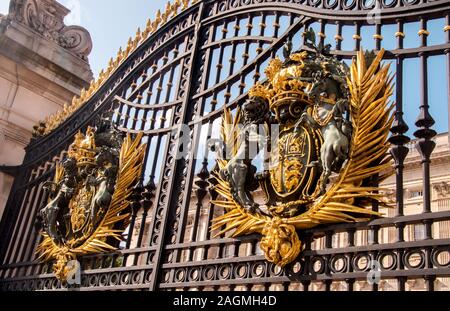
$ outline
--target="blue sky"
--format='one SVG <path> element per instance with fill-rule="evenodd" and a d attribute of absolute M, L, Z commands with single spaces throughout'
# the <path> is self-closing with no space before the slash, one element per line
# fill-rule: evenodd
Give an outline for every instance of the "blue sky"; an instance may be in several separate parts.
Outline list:
<path fill-rule="evenodd" d="M 153 19 L 158 9 L 163 9 L 166 4 L 166 0 L 58 0 L 73 11 L 66 19 L 67 24 L 78 24 L 88 29 L 91 34 L 94 45 L 93 50 L 89 58 L 94 75 L 97 76 L 101 69 L 106 67 L 109 59 L 115 56 L 119 48 L 126 45 L 129 37 L 134 35 L 138 27 L 143 28 L 148 18 Z M 429 97 L 430 111 L 436 122 L 434 129 L 438 132 L 448 132 L 448 103 L 446 61 L 444 56 L 434 56 L 429 58 L 428 63 L 430 75 L 429 80 Z M 414 123 L 419 112 L 418 108 L 420 104 L 420 65 L 417 59 L 405 60 L 404 67 L 404 97 L 405 119 L 410 127 L 409 136 L 413 138 L 413 133 L 416 129 Z M 446 42 L 445 34 L 442 29 L 446 21 L 442 18 L 429 23 L 427 28 L 432 34 L 428 37 L 429 45 L 442 44 Z M 420 41 L 417 32 L 420 28 L 419 22 L 405 23 L 405 48 L 419 47 Z M 381 31 L 385 39 L 381 42 L 386 49 L 395 48 L 395 35 L 396 27 L 392 25 L 384 25 Z M 375 48 L 372 36 L 374 30 L 374 26 L 365 26 L 362 30 L 362 45 L 367 49 Z M 334 43 L 335 26 L 326 26 L 327 41 Z M 0 0 L 0 13 L 7 14 L 9 5 L 9 0 Z M 354 46 L 354 40 L 344 40 L 342 46 L 343 50 L 352 50 Z M 344 38 L 349 38 L 354 32 L 353 26 L 345 26 L 343 30 Z M 318 24 L 312 26 L 317 29 Z"/>

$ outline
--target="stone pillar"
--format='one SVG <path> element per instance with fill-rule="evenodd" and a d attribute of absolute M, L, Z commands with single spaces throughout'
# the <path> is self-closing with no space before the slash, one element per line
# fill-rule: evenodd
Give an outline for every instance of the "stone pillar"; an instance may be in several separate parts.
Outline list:
<path fill-rule="evenodd" d="M 92 47 L 91 38 L 87 30 L 78 26 L 68 26 L 64 25 L 64 19 L 70 11 L 55 0 L 11 0 L 9 14 L 5 16 L 0 15 L 0 198 L 0 219 L 13 181 L 11 166 L 21 165 L 24 155 L 24 147 L 29 143 L 33 126 L 48 115 L 60 110 L 66 102 L 71 102 L 74 95 L 79 95 L 81 88 L 88 86 L 93 77 L 88 60 Z"/>

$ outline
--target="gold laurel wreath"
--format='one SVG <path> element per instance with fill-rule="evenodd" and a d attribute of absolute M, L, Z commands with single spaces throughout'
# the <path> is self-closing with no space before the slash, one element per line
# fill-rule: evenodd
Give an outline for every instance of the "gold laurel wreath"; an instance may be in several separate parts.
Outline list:
<path fill-rule="evenodd" d="M 365 55 L 361 50 L 357 54 L 357 61 L 353 61 L 347 81 L 351 96 L 350 110 L 353 126 L 353 132 L 348 160 L 337 178 L 326 193 L 315 201 L 305 213 L 291 218 L 270 217 L 265 215 L 249 213 L 232 199 L 230 184 L 221 178 L 217 172 L 213 173 L 217 183 L 214 188 L 224 199 L 212 201 L 214 205 L 225 208 L 225 214 L 214 219 L 210 230 L 219 230 L 217 236 L 233 230 L 231 237 L 254 233 L 261 233 L 263 237 L 260 244 L 267 260 L 282 267 L 296 259 L 301 250 L 301 243 L 295 229 L 307 229 L 323 224 L 346 222 L 367 221 L 372 216 L 381 216 L 383 215 L 367 208 L 371 202 L 377 202 L 382 206 L 387 206 L 383 199 L 383 189 L 366 185 L 364 181 L 373 176 L 378 176 L 378 180 L 382 180 L 392 174 L 390 161 L 388 137 L 393 120 L 392 110 L 394 106 L 389 99 L 393 92 L 393 76 L 389 74 L 389 63 L 379 67 L 385 51 L 381 50 L 371 64 L 367 67 Z M 235 144 L 234 153 L 237 148 L 239 114 L 234 122 L 230 111 L 225 109 L 221 131 L 222 139 L 228 144 Z M 218 163 L 219 168 L 223 170 L 228 161 L 220 159 Z"/>
<path fill-rule="evenodd" d="M 74 240 L 68 241 L 67 245 L 59 246 L 49 237 L 47 233 L 43 232 L 43 240 L 38 247 L 36 252 L 41 254 L 38 259 L 43 261 L 56 260 L 53 268 L 56 277 L 61 280 L 66 280 L 71 269 L 66 265 L 70 260 L 74 260 L 78 256 L 115 250 L 116 248 L 106 242 L 106 238 L 113 238 L 122 242 L 122 234 L 125 228 L 129 225 L 130 213 L 123 213 L 128 209 L 129 205 L 128 199 L 132 192 L 132 188 L 137 181 L 141 173 L 142 165 L 146 144 L 140 144 L 143 134 L 139 132 L 134 141 L 128 133 L 121 147 L 119 161 L 119 169 L 114 192 L 108 209 L 95 231 L 89 236 Z M 55 178 L 55 183 L 61 179 L 63 172 L 62 165 L 58 164 L 56 169 Z M 123 225 L 118 229 L 114 229 L 114 225 L 123 221 Z M 75 247 L 71 246 L 84 239 L 86 240 L 79 246 Z"/>

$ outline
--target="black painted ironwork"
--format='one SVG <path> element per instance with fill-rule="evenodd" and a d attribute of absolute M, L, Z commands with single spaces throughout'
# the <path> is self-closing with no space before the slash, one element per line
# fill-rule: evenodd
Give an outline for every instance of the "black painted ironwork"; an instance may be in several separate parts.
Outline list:
<path fill-rule="evenodd" d="M 407 279 L 424 279 L 428 290 L 433 290 L 435 279 L 450 276 L 450 264 L 439 259 L 441 254 L 449 252 L 450 239 L 438 237 L 433 230 L 435 224 L 450 220 L 450 211 L 432 211 L 430 204 L 430 162 L 436 133 L 428 93 L 429 73 L 426 60 L 432 56 L 444 56 L 450 73 L 450 2 L 421 0 L 382 0 L 380 10 L 374 10 L 375 1 L 353 0 L 223 0 L 219 1 L 205 0 L 197 3 L 163 26 L 139 47 L 87 103 L 57 129 L 48 135 L 32 141 L 27 148 L 24 162 L 17 174 L 1 224 L 0 269 L 0 288 L 4 290 L 50 290 L 68 286 L 59 282 L 51 273 L 52 263 L 40 263 L 34 251 L 41 238 L 34 222 L 38 210 L 47 199 L 42 184 L 53 178 L 55 161 L 62 158 L 75 133 L 94 123 L 96 116 L 107 111 L 114 112 L 114 120 L 121 131 L 131 133 L 144 132 L 148 147 L 143 175 L 132 199 L 132 222 L 126 239 L 115 253 L 86 256 L 81 259 L 81 288 L 93 290 L 168 290 L 177 288 L 222 289 L 290 289 L 313 290 L 320 284 L 325 289 L 355 290 L 357 282 L 366 282 L 370 260 L 381 261 L 381 280 L 390 279 L 398 290 L 405 290 Z M 325 228 L 319 227 L 301 233 L 306 246 L 300 257 L 282 270 L 265 261 L 259 249 L 256 235 L 233 239 L 222 236 L 214 238 L 209 229 L 211 219 L 223 212 L 213 206 L 208 200 L 217 196 L 206 183 L 215 162 L 204 142 L 209 138 L 217 138 L 223 107 L 235 108 L 242 103 L 248 90 L 260 77 L 269 60 L 280 53 L 288 37 L 299 46 L 302 42 L 302 32 L 310 26 L 315 27 L 321 39 L 332 44 L 332 53 L 345 60 L 351 59 L 364 43 L 371 41 L 376 49 L 385 48 L 386 36 L 395 37 L 396 46 L 388 49 L 387 57 L 393 64 L 396 75 L 396 117 L 390 140 L 396 173 L 396 211 L 392 216 L 365 223 L 332 225 Z M 404 216 L 403 180 L 404 161 L 409 149 L 408 129 L 414 127 L 423 166 L 423 213 Z M 409 89 L 403 84 L 405 60 L 419 59 L 421 74 L 421 97 L 416 124 L 407 124 L 404 118 L 405 105 L 402 94 Z M 418 22 L 420 30 L 427 30 L 430 21 L 444 20 L 445 42 L 428 46 L 427 32 L 405 34 L 405 25 Z M 404 232 L 411 225 L 425 225 L 425 234 L 422 240 L 406 240 Z M 419 38 L 416 47 L 404 47 L 405 35 Z M 380 233 L 392 229 L 394 236 L 390 241 L 379 241 Z M 189 145 L 178 148 L 179 135 L 188 135 L 191 141 Z M 370 38 L 364 37 L 368 30 L 372 33 Z M 354 42 L 349 49 L 346 42 Z M 378 290 L 375 283 L 370 290 Z M 443 111 L 448 114 L 448 105 Z"/>

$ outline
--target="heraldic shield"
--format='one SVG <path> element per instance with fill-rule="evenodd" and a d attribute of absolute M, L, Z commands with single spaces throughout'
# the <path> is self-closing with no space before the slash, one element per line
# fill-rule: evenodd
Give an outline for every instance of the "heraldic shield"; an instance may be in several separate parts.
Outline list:
<path fill-rule="evenodd" d="M 85 133 L 78 132 L 68 150 L 67 154 L 61 162 L 56 164 L 54 180 L 43 184 L 49 195 L 48 203 L 39 210 L 38 221 L 41 227 L 43 239 L 37 250 L 42 260 L 55 262 L 53 266 L 56 277 L 62 281 L 66 280 L 72 268 L 67 264 L 78 256 L 114 250 L 122 238 L 122 233 L 129 224 L 130 214 L 130 204 L 129 200 L 135 186 L 139 181 L 145 148 L 145 144 L 141 144 L 142 134 L 138 134 L 133 140 L 129 134 L 124 139 L 107 118 L 101 120 L 96 128 L 88 127 Z"/>
<path fill-rule="evenodd" d="M 293 127 L 281 133 L 277 145 L 277 149 L 272 152 L 270 160 L 270 183 L 275 195 L 286 201 L 292 201 L 301 197 L 307 202 L 314 194 L 318 178 L 318 169 L 314 167 L 309 167 L 308 164 L 319 159 L 320 141 L 320 137 L 315 131 L 311 131 L 301 125 L 295 132 Z M 266 184 L 264 188 L 271 197 L 272 195 Z"/>
<path fill-rule="evenodd" d="M 217 169 L 214 173 L 212 188 L 218 195 L 213 204 L 224 209 L 224 214 L 214 219 L 211 230 L 217 236 L 230 232 L 232 237 L 255 233 L 262 234 L 260 246 L 267 260 L 282 267 L 295 260 L 302 250 L 302 244 L 297 230 L 312 228 L 317 225 L 344 222 L 364 221 L 383 215 L 370 209 L 371 203 L 376 202 L 381 206 L 389 207 L 382 189 L 378 187 L 379 182 L 392 174 L 388 137 L 393 120 L 392 109 L 394 104 L 389 100 L 393 90 L 393 80 L 389 73 L 389 65 L 382 65 L 384 50 L 377 52 L 358 52 L 350 67 L 329 53 L 329 47 L 315 46 L 315 33 L 310 29 L 305 33 L 306 47 L 292 53 L 292 43 L 288 42 L 284 49 L 284 62 L 277 57 L 270 61 L 265 71 L 266 78 L 252 87 L 249 92 L 247 101 L 239 107 L 234 118 L 229 109 L 225 108 L 220 136 L 226 149 L 218 152 Z M 254 161 L 247 152 L 254 140 L 248 137 L 263 136 L 255 141 L 272 143 L 259 147 L 268 151 L 263 170 L 257 172 Z M 265 197 L 265 203 L 261 203 L 253 197 L 259 185 Z M 265 131 L 258 131 L 262 124 Z M 276 124 L 278 131 L 272 130 Z"/>

